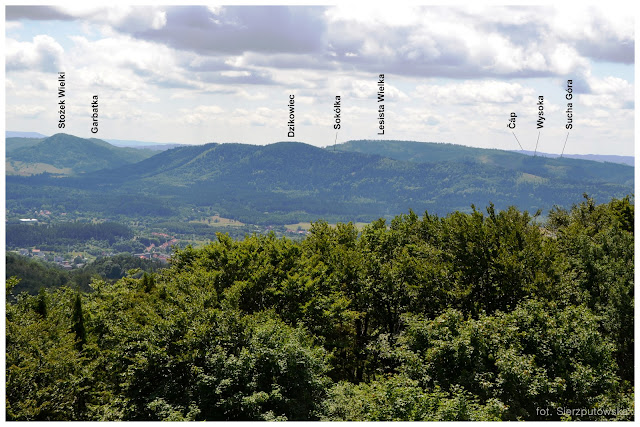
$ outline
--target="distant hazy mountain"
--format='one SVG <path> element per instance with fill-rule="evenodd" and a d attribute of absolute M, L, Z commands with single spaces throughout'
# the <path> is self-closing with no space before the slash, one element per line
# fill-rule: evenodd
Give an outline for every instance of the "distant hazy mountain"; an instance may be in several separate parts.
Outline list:
<path fill-rule="evenodd" d="M 106 141 L 113 145 L 121 147 L 126 147 L 142 149 L 149 149 L 155 151 L 163 151 L 168 149 L 175 148 L 180 146 L 184 146 L 186 144 L 170 143 L 165 143 L 149 142 L 133 140 L 128 140 L 106 139 Z"/>
<path fill-rule="evenodd" d="M 49 136 L 34 132 L 28 132 L 10 131 L 6 131 L 5 134 L 5 138 L 11 138 L 15 137 L 24 138 L 46 138 Z"/>
<path fill-rule="evenodd" d="M 512 169 L 518 169 L 522 164 L 523 156 L 534 156 L 534 151 L 518 151 L 478 148 L 446 143 L 403 141 L 356 140 L 325 148 L 329 150 L 347 151 L 381 155 L 393 159 L 424 163 L 430 163 L 444 161 L 475 161 L 490 165 L 496 165 Z M 634 156 L 598 155 L 583 155 L 565 154 L 563 158 L 568 158 L 617 163 L 634 166 Z M 537 156 L 548 158 L 558 158 L 560 155 L 537 152 Z"/>
<path fill-rule="evenodd" d="M 34 174 L 44 172 L 48 172 L 65 175 L 74 174 L 108 168 L 114 168 L 139 161 L 149 157 L 155 153 L 151 151 L 116 147 L 104 141 L 97 139 L 85 139 L 66 134 L 57 134 L 44 139 L 12 138 L 7 139 L 7 174 Z"/>
<path fill-rule="evenodd" d="M 634 192 L 634 169 L 624 165 L 575 159 L 553 159 L 495 150 L 485 150 L 446 144 L 388 141 L 355 142 L 337 149 L 323 149 L 302 143 L 282 142 L 264 146 L 237 144 L 211 144 L 179 147 L 161 152 L 137 163 L 89 173 L 77 178 L 7 177 L 7 203 L 27 209 L 40 198 L 55 199 L 57 205 L 70 209 L 99 212 L 106 217 L 115 215 L 171 217 L 201 206 L 218 210 L 222 215 L 250 223 L 284 223 L 322 218 L 334 221 L 362 220 L 367 221 L 381 217 L 391 217 L 410 209 L 443 215 L 457 210 L 469 211 L 472 203 L 481 208 L 493 202 L 498 209 L 513 205 L 534 213 L 538 208 L 547 211 L 555 205 L 568 207 L 581 201 L 584 192 L 602 202 Z M 386 156 L 343 150 L 346 148 L 383 152 Z M 395 160 L 391 156 L 408 158 L 412 160 Z"/>
<path fill-rule="evenodd" d="M 16 137 L 7 137 L 5 140 L 6 144 L 5 149 L 7 155 L 16 149 L 23 148 L 38 144 L 46 138 L 38 138 Z"/>
<path fill-rule="evenodd" d="M 569 158 L 589 160 L 601 162 L 605 162 L 618 163 L 633 166 L 635 165 L 635 160 L 634 156 L 603 155 L 593 154 L 588 154 L 584 155 L 578 154 L 564 154 L 563 157 Z M 534 154 L 545 157 L 554 158 L 560 157 L 559 154 L 546 153 L 523 150 L 516 152 L 521 153 L 528 155 L 534 155 Z"/>

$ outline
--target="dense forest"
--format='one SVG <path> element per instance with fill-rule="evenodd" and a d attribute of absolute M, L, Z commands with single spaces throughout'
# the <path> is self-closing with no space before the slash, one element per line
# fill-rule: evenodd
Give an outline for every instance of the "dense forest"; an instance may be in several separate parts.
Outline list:
<path fill-rule="evenodd" d="M 454 211 L 470 212 L 470 204 L 484 205 L 489 199 L 499 209 L 515 206 L 528 211 L 549 210 L 555 205 L 567 208 L 579 201 L 583 191 L 600 201 L 633 193 L 634 168 L 624 165 L 572 159 L 533 157 L 517 153 L 444 144 L 403 141 L 356 141 L 338 146 L 336 150 L 323 149 L 299 142 L 281 142 L 263 146 L 227 143 L 179 147 L 161 152 L 132 164 L 114 165 L 108 169 L 82 167 L 86 172 L 63 177 L 45 170 L 31 176 L 6 176 L 6 205 L 8 219 L 18 219 L 45 208 L 55 215 L 64 212 L 67 218 L 79 216 L 122 222 L 144 218 L 157 223 L 189 221 L 192 212 L 211 208 L 221 216 L 254 225 L 281 225 L 325 219 L 330 222 L 370 222 L 382 217 L 391 220 L 394 216 L 411 208 L 416 211 L 444 215 Z M 63 151 L 55 147 L 66 141 L 77 145 L 74 157 L 94 159 L 96 141 L 59 134 L 40 142 L 51 149 L 51 165 L 79 168 L 74 164 L 53 161 Z M 37 145 L 23 150 L 40 150 Z M 120 157 L 134 159 L 121 153 Z"/>
<path fill-rule="evenodd" d="M 15 295 L 25 292 L 31 294 L 36 294 L 43 288 L 54 288 L 66 286 L 70 288 L 86 291 L 92 290 L 89 285 L 94 278 L 102 279 L 106 281 L 112 281 L 123 278 L 128 275 L 132 277 L 141 277 L 145 272 L 152 273 L 162 268 L 161 262 L 150 259 L 144 259 L 128 254 L 121 254 L 113 256 L 100 258 L 80 269 L 68 271 L 55 264 L 14 254 L 9 252 L 6 256 L 6 278 L 16 277 L 19 281 L 13 290 Z"/>
<path fill-rule="evenodd" d="M 373 222 L 360 232 L 351 224 L 314 223 L 309 235 L 301 242 L 270 236 L 250 236 L 236 241 L 221 233 L 206 247 L 177 250 L 169 267 L 140 277 L 125 277 L 113 283 L 94 279 L 88 293 L 66 287 L 44 290 L 36 295 L 13 293 L 18 279 L 7 280 L 6 337 L 6 414 L 8 420 L 558 420 L 633 419 L 634 299 L 633 202 L 629 197 L 598 205 L 590 197 L 570 209 L 555 208 L 545 221 L 515 208 L 456 212 L 443 216 L 410 213 Z"/>
<path fill-rule="evenodd" d="M 66 222 L 64 223 L 40 225 L 36 224 L 7 224 L 6 229 L 6 245 L 10 247 L 27 246 L 34 246 L 38 245 L 44 247 L 69 245 L 93 239 L 99 241 L 103 240 L 113 245 L 118 239 L 129 239 L 133 237 L 133 232 L 127 226 L 113 222 L 93 223 Z"/>

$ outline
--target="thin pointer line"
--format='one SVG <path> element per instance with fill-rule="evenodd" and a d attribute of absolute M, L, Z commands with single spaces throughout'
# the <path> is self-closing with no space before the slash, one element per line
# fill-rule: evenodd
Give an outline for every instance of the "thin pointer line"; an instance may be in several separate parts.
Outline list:
<path fill-rule="evenodd" d="M 336 132 L 336 136 L 334 142 L 334 152 L 335 150 L 337 140 L 338 132 Z"/>
<path fill-rule="evenodd" d="M 534 153 L 534 157 L 536 156 L 538 143 L 539 142 L 540 132 L 539 133 L 537 140 L 535 149 Z"/>
<path fill-rule="evenodd" d="M 524 151 L 523 148 L 514 132 L 512 131 L 513 134 L 520 147 L 522 151 Z"/>
<path fill-rule="evenodd" d="M 562 152 L 560 158 L 562 158 L 566 145 L 569 135 L 569 131 L 565 140 L 565 141 Z"/>

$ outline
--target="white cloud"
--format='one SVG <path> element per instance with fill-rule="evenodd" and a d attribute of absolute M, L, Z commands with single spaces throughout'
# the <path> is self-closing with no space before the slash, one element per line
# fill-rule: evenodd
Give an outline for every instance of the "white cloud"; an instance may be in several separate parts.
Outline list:
<path fill-rule="evenodd" d="M 164 27 L 167 22 L 167 17 L 166 8 L 161 6 L 131 6 L 120 4 L 116 4 L 108 6 L 95 6 L 89 5 L 75 4 L 72 6 L 62 6 L 55 8 L 60 12 L 76 19 L 80 19 L 100 24 L 106 24 L 114 28 L 131 32 L 136 32 L 151 29 L 158 30 Z"/>
<path fill-rule="evenodd" d="M 5 81 L 6 92 L 7 96 L 13 96 L 19 99 L 35 98 L 35 95 L 44 91 L 50 91 L 55 92 L 58 85 L 56 80 L 50 78 L 50 75 L 41 73 L 36 71 L 21 71 L 19 76 L 7 77 Z"/>
<path fill-rule="evenodd" d="M 578 34 L 589 33 L 582 38 L 567 35 L 552 18 L 558 16 L 569 19 L 571 15 L 563 15 L 552 8 L 518 7 L 485 7 L 479 8 L 441 7 L 426 7 L 411 10 L 413 16 L 401 24 L 368 18 L 368 10 L 357 16 L 344 13 L 348 9 L 329 10 L 327 14 L 329 29 L 329 54 L 348 65 L 372 68 L 384 57 L 387 69 L 399 74 L 458 78 L 511 76 L 516 77 L 535 77 L 547 75 L 562 75 L 583 70 L 588 64 L 588 56 L 623 62 L 633 60 L 633 37 L 625 30 L 615 35 L 610 28 L 616 19 L 608 20 L 598 15 L 597 11 L 584 8 L 586 18 L 580 22 L 585 25 Z M 397 8 L 407 12 L 408 8 Z"/>
<path fill-rule="evenodd" d="M 181 120 L 187 123 L 196 125 L 219 119 L 219 115 L 223 113 L 224 109 L 216 105 L 202 105 L 192 109 L 181 109 L 182 116 Z"/>
<path fill-rule="evenodd" d="M 328 129 L 332 126 L 333 122 L 333 117 L 325 114 L 304 113 L 300 114 L 296 117 L 296 121 L 299 125 L 310 126 L 320 126 Z"/>
<path fill-rule="evenodd" d="M 148 124 L 152 122 L 166 122 L 167 120 L 166 116 L 162 114 L 145 110 L 139 108 L 131 107 L 130 103 L 125 102 L 121 103 L 115 102 L 111 105 L 111 108 L 103 109 L 104 113 L 101 112 L 101 117 L 116 121 L 127 121 L 131 123 L 143 123 Z"/>
<path fill-rule="evenodd" d="M 409 96 L 399 89 L 394 85 L 392 85 L 385 81 L 385 100 L 389 99 L 392 100 L 408 100 Z M 377 92 L 373 96 L 377 96 Z"/>
<path fill-rule="evenodd" d="M 587 60 L 578 53 L 576 49 L 566 44 L 559 44 L 549 53 L 549 58 L 550 70 L 559 75 L 566 75 L 574 71 L 587 69 L 589 65 Z"/>
<path fill-rule="evenodd" d="M 288 93 L 296 93 L 298 132 L 304 142 L 325 143 L 331 127 L 331 101 L 335 95 L 342 95 L 344 128 L 338 139 L 375 137 L 377 74 L 386 73 L 386 98 L 395 102 L 388 105 L 389 137 L 467 143 L 491 147 L 496 139 L 487 134 L 506 131 L 505 117 L 511 111 L 522 112 L 519 130 L 534 123 L 527 114 L 533 115 L 538 94 L 544 92 L 549 121 L 562 119 L 564 80 L 573 77 L 577 123 L 583 120 L 590 133 L 580 135 L 582 147 L 595 146 L 610 131 L 622 147 L 633 145 L 634 82 L 619 77 L 633 62 L 633 22 L 631 14 L 619 13 L 616 8 L 512 7 L 367 7 L 346 5 L 324 9 L 277 8 L 275 23 L 264 21 L 265 9 L 222 7 L 130 7 L 8 8 L 9 24 L 6 53 L 6 78 L 7 105 L 17 104 L 24 115 L 43 113 L 24 105 L 38 103 L 44 93 L 55 93 L 55 72 L 64 70 L 71 76 L 77 101 L 97 91 L 101 100 L 101 116 L 124 125 L 116 132 L 149 132 L 148 138 L 159 140 L 189 138 L 190 127 L 210 131 L 221 139 L 269 142 L 282 137 Z M 592 60 L 619 62 L 607 73 L 608 62 L 599 63 L 592 76 L 590 69 Z M 40 29 L 51 28 L 51 33 L 31 39 Z M 509 132 L 508 146 L 515 143 Z M 130 126 L 137 119 L 140 126 Z"/>
<path fill-rule="evenodd" d="M 65 50 L 51 36 L 45 35 L 38 35 L 34 37 L 32 42 L 21 42 L 7 37 L 5 44 L 5 49 L 6 67 L 7 71 L 28 69 L 46 72 L 54 72 L 61 71 L 62 57 Z"/>
<path fill-rule="evenodd" d="M 360 99 L 365 99 L 370 98 L 375 95 L 377 89 L 375 85 L 372 80 L 354 79 L 351 80 L 345 79 L 341 83 L 341 92 L 343 92 L 345 96 Z"/>
<path fill-rule="evenodd" d="M 195 80 L 176 62 L 178 54 L 167 47 L 122 36 L 92 40 L 79 36 L 71 36 L 75 46 L 67 53 L 68 60 L 80 67 L 76 74 L 77 83 L 86 87 L 100 88 L 117 93 L 122 97 L 132 100 L 153 102 L 158 100 L 154 90 L 158 88 L 194 88 L 207 86 Z"/>
<path fill-rule="evenodd" d="M 633 94 L 633 85 L 621 78 L 610 76 L 600 79 L 592 77 L 588 79 L 589 86 L 593 94 L 615 94 L 619 95 L 626 94 Z"/>
<path fill-rule="evenodd" d="M 330 93 L 343 96 L 346 98 L 354 98 L 362 100 L 373 99 L 377 99 L 378 85 L 378 74 L 371 74 L 370 79 L 365 79 L 354 76 L 337 75 L 331 79 L 328 83 Z M 385 76 L 385 99 L 398 100 L 404 101 L 409 99 L 408 95 L 394 84 L 390 84 L 388 80 L 392 76 Z"/>
<path fill-rule="evenodd" d="M 246 71 L 240 71 L 230 70 L 228 71 L 222 71 L 219 73 L 223 76 L 232 77 L 237 77 L 250 76 L 251 74 L 250 72 Z"/>
<path fill-rule="evenodd" d="M 33 118 L 37 117 L 46 110 L 43 106 L 35 105 L 26 105 L 14 105 L 7 109 L 7 114 L 12 117 Z"/>
<path fill-rule="evenodd" d="M 614 109 L 634 109 L 634 99 L 635 89 L 633 84 L 619 77 L 609 76 L 602 78 L 597 78 L 589 74 L 586 79 L 591 93 L 577 95 L 577 102 L 582 102 L 585 106 L 592 107 Z"/>
<path fill-rule="evenodd" d="M 381 7 L 374 4 L 370 4 L 365 7 L 361 4 L 351 3 L 353 4 L 345 3 L 330 8 L 325 11 L 325 17 L 330 21 L 353 21 L 357 22 L 399 26 L 410 26 L 418 23 L 420 18 L 417 7 L 405 6 L 407 7 Z"/>
<path fill-rule="evenodd" d="M 20 29 L 24 26 L 23 25 L 21 22 L 13 21 L 6 21 L 5 24 L 5 29 L 7 32 Z"/>
<path fill-rule="evenodd" d="M 454 83 L 439 85 L 420 85 L 416 87 L 415 93 L 416 97 L 451 104 L 468 104 L 472 105 L 486 103 L 512 103 L 522 101 L 523 97 L 534 93 L 534 89 L 525 87 L 517 83 L 509 83 L 495 80 L 483 81 L 476 81 L 469 80 L 459 83 Z"/>
<path fill-rule="evenodd" d="M 237 126 L 266 126 L 274 123 L 279 118 L 284 116 L 284 110 L 279 111 L 265 107 L 260 107 L 254 110 L 250 110 L 242 108 L 235 109 L 228 117 L 227 120 Z"/>
<path fill-rule="evenodd" d="M 596 108 L 591 110 L 590 115 L 593 117 L 601 119 L 611 117 L 611 112 L 600 108 Z"/>
<path fill-rule="evenodd" d="M 557 40 L 575 45 L 581 54 L 599 60 L 628 63 L 633 63 L 634 55 L 634 14 L 624 7 L 610 5 L 605 3 L 597 5 L 593 4 L 582 7 L 577 7 L 573 4 L 565 4 L 559 3 L 550 11 L 549 22 L 550 32 Z"/>
<path fill-rule="evenodd" d="M 396 126 L 404 131 L 422 135 L 424 138 L 436 134 L 440 129 L 440 125 L 447 123 L 447 118 L 440 114 L 427 108 L 406 107 L 399 110 L 399 113 L 389 112 L 388 116 Z"/>

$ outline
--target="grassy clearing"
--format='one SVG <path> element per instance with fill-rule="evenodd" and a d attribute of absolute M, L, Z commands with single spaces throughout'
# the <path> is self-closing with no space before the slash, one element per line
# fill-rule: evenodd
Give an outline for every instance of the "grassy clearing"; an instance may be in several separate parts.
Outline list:
<path fill-rule="evenodd" d="M 68 175 L 72 174 L 71 168 L 58 168 L 52 165 L 43 163 L 26 163 L 18 161 L 5 161 L 6 169 L 6 174 L 11 175 L 15 175 L 28 176 L 43 173 L 45 172 L 53 174 Z"/>
<path fill-rule="evenodd" d="M 521 183 L 528 182 L 541 184 L 547 182 L 548 180 L 549 179 L 545 178 L 535 175 L 527 173 L 522 173 L 522 175 L 517 179 L 517 183 Z"/>
<path fill-rule="evenodd" d="M 232 219 L 222 217 L 218 215 L 214 215 L 214 216 L 202 218 L 203 219 L 190 221 L 192 223 L 201 223 L 217 227 L 225 227 L 223 226 L 238 227 L 246 225 L 239 221 Z"/>

